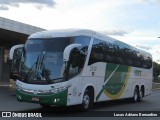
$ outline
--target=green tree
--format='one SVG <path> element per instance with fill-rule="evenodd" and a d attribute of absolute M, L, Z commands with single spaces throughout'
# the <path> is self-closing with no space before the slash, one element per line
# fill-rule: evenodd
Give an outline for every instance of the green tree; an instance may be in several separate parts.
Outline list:
<path fill-rule="evenodd" d="M 155 62 L 153 62 L 153 74 L 154 80 L 158 80 L 157 79 L 160 74 L 160 64 L 159 64 Z"/>

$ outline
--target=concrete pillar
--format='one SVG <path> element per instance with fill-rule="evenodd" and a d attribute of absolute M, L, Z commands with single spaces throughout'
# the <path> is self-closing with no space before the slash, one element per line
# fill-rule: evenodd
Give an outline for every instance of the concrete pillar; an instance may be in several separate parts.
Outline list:
<path fill-rule="evenodd" d="M 4 47 L 0 47 L 0 84 L 3 85 L 8 85 L 9 84 L 10 74 L 10 64 L 8 59 L 3 59 L 7 56 L 4 56 L 4 49 L 5 51 Z"/>
<path fill-rule="evenodd" d="M 0 47 L 0 84 L 2 84 L 2 75 L 3 63 L 3 47 Z"/>

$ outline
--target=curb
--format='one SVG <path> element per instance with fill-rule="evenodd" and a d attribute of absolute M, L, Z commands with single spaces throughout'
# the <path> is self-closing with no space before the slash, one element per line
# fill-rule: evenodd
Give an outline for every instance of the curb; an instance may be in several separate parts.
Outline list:
<path fill-rule="evenodd" d="M 0 87 L 9 87 L 9 85 L 0 85 Z"/>
<path fill-rule="evenodd" d="M 160 83 L 152 82 L 152 84 L 156 85 L 160 85 Z M 155 88 L 157 89 L 152 89 L 153 91 L 158 90 L 160 90 L 160 88 Z"/>
<path fill-rule="evenodd" d="M 160 88 L 156 88 L 158 89 L 152 89 L 152 91 L 160 90 Z"/>
<path fill-rule="evenodd" d="M 159 84 L 160 86 L 160 83 L 152 82 L 152 84 Z"/>

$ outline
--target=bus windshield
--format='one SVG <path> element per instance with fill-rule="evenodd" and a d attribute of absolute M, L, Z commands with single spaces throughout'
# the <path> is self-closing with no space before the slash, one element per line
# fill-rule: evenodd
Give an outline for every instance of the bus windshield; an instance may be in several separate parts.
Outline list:
<path fill-rule="evenodd" d="M 29 39 L 26 43 L 23 52 L 21 63 L 20 71 L 20 75 L 24 81 L 26 81 L 31 83 L 35 83 L 39 82 L 42 83 L 47 83 L 47 81 L 51 83 L 59 82 L 60 81 L 64 80 L 64 75 L 63 77 L 64 72 L 63 53 L 64 49 L 70 44 L 70 39 L 72 38 L 67 38 L 63 37 L 65 38 L 54 38 L 45 40 L 41 39 Z"/>

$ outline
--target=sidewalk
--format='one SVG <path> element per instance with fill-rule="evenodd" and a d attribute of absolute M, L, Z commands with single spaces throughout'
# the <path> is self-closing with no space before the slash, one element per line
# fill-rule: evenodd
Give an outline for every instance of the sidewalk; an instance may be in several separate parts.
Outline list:
<path fill-rule="evenodd" d="M 5 87 L 9 87 L 9 82 L 0 82 L 0 87 L 7 86 Z"/>
<path fill-rule="evenodd" d="M 152 85 L 152 90 L 160 90 L 160 83 L 157 83 L 153 82 Z"/>

